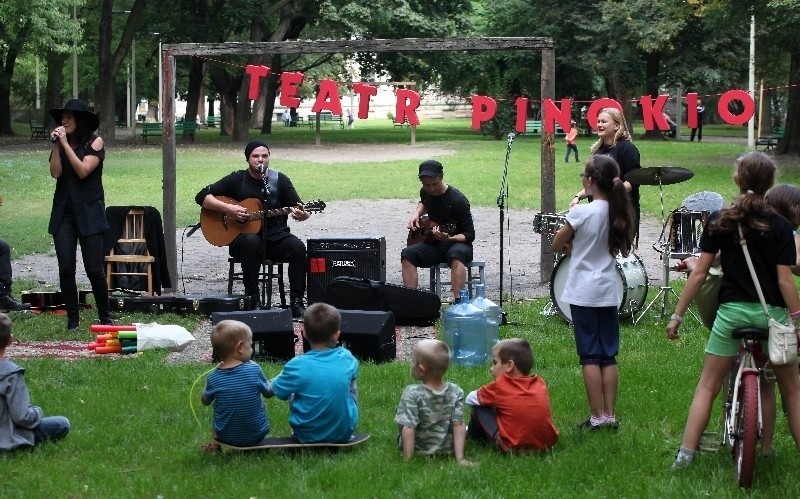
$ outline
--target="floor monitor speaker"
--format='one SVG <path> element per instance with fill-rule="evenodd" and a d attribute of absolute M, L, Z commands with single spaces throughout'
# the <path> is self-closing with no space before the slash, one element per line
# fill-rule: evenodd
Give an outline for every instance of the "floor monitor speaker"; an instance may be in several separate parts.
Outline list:
<path fill-rule="evenodd" d="M 395 322 L 393 312 L 382 311 L 340 310 L 341 318 L 340 339 L 340 345 L 350 350 L 353 355 L 361 360 L 369 360 L 379 363 L 395 360 L 396 356 Z M 309 347 L 308 342 L 304 339 L 303 350 L 308 351 Z"/>
<path fill-rule="evenodd" d="M 223 320 L 234 320 L 242 322 L 250 327 L 253 333 L 253 358 L 257 360 L 274 360 L 287 361 L 294 357 L 296 336 L 294 332 L 291 311 L 287 309 L 271 309 L 267 310 L 235 311 L 231 312 L 216 312 L 212 314 L 212 324 L 216 325 Z M 215 352 L 214 359 L 218 360 Z"/>

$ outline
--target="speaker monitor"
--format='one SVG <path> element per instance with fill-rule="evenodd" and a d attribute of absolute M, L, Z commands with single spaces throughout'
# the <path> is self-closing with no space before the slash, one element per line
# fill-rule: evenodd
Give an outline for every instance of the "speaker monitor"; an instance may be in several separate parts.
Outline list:
<path fill-rule="evenodd" d="M 273 309 L 269 310 L 261 310 L 218 312 L 212 313 L 212 324 L 216 325 L 223 320 L 234 320 L 242 322 L 249 326 L 253 333 L 253 358 L 259 360 L 289 360 L 295 356 L 295 345 L 296 337 L 293 326 L 291 311 L 287 309 Z M 215 352 L 214 356 L 215 360 L 219 360 Z"/>
<path fill-rule="evenodd" d="M 396 358 L 395 320 L 392 312 L 382 311 L 340 310 L 341 318 L 341 324 L 339 341 L 340 345 L 348 349 L 356 357 L 362 360 L 370 360 L 378 363 L 391 361 Z M 308 343 L 304 338 L 303 347 L 306 352 L 310 349 Z"/>
<path fill-rule="evenodd" d="M 327 286 L 334 278 L 342 276 L 366 278 L 378 281 L 386 281 L 386 242 L 385 237 L 370 237 L 362 238 L 355 237 L 347 238 L 307 239 L 308 270 L 307 289 L 307 296 L 309 304 L 324 300 Z"/>

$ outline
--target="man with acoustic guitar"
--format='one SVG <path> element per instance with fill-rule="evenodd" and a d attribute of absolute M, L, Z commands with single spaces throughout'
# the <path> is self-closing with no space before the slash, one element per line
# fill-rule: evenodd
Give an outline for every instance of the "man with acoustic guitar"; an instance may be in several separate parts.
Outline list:
<path fill-rule="evenodd" d="M 419 179 L 422 184 L 419 203 L 408 222 L 409 234 L 408 246 L 401 251 L 402 274 L 404 286 L 414 288 L 418 286 L 418 267 L 430 267 L 445 262 L 450 265 L 454 302 L 458 302 L 460 291 L 466 283 L 466 266 L 472 261 L 473 253 L 472 243 L 475 237 L 474 225 L 468 199 L 458 189 L 443 182 L 443 166 L 439 161 L 427 160 L 419 165 Z"/>
<path fill-rule="evenodd" d="M 228 222 L 249 223 L 255 218 L 241 202 L 256 199 L 264 210 L 284 209 L 285 213 L 281 216 L 265 216 L 261 211 L 263 230 L 237 233 L 229 244 L 229 254 L 241 263 L 245 293 L 253 298 L 254 305 L 259 303 L 259 271 L 264 259 L 288 263 L 291 311 L 294 318 L 302 318 L 305 309 L 304 298 L 306 286 L 307 261 L 305 244 L 291 232 L 287 222 L 289 214 L 294 219 L 300 221 L 307 220 L 311 214 L 305 209 L 289 177 L 269 167 L 270 151 L 266 142 L 255 140 L 247 144 L 244 152 L 248 165 L 247 169 L 233 172 L 214 183 L 203 188 L 196 196 L 195 201 L 206 211 L 220 212 L 221 226 L 227 228 Z M 201 219 L 201 227 L 205 234 L 208 229 Z"/>

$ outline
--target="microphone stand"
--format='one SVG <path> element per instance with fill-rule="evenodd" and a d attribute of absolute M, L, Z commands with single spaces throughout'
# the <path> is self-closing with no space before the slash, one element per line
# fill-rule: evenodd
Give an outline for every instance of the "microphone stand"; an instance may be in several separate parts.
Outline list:
<path fill-rule="evenodd" d="M 268 270 L 265 263 L 266 259 L 266 250 L 267 220 L 263 212 L 268 209 L 268 201 L 270 193 L 267 173 L 268 169 L 264 167 L 263 163 L 259 163 L 259 168 L 263 186 L 264 186 L 263 193 L 261 221 L 261 252 L 262 260 L 258 278 L 260 282 L 261 297 L 260 298 L 261 304 L 260 309 L 265 309 L 266 305 L 266 286 L 268 281 L 262 278 Z"/>
<path fill-rule="evenodd" d="M 503 303 L 503 287 L 504 265 L 504 230 L 505 208 L 505 202 L 507 195 L 507 177 L 509 160 L 511 147 L 515 136 L 514 132 L 508 133 L 508 140 L 505 161 L 499 194 L 497 198 L 497 204 L 500 209 L 500 272 L 499 276 L 500 290 L 500 299 L 499 303 L 502 313 L 501 325 L 507 324 L 507 313 L 502 311 Z"/>

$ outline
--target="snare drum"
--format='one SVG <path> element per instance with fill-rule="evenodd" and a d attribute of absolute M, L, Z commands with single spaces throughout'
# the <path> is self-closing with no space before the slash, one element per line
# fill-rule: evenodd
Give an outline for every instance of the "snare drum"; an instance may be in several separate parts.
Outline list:
<path fill-rule="evenodd" d="M 638 256 L 632 252 L 626 257 L 618 255 L 616 259 L 616 277 L 617 289 L 621 291 L 622 300 L 619 309 L 619 315 L 621 319 L 631 318 L 643 307 L 648 291 L 648 280 L 644 264 Z M 571 324 L 571 312 L 569 304 L 562 301 L 561 298 L 569 273 L 570 256 L 565 256 L 556 264 L 551 281 L 550 292 L 551 299 L 560 315 Z"/>
<path fill-rule="evenodd" d="M 703 227 L 709 216 L 709 212 L 705 211 L 691 211 L 681 210 L 673 212 L 671 216 L 670 237 L 670 257 L 676 259 L 683 259 L 699 252 L 699 242 Z"/>
<path fill-rule="evenodd" d="M 567 220 L 565 215 L 553 213 L 539 213 L 534 216 L 533 226 L 534 232 L 545 235 L 550 243 L 552 244 L 555 235 L 562 226 L 566 224 Z"/>

